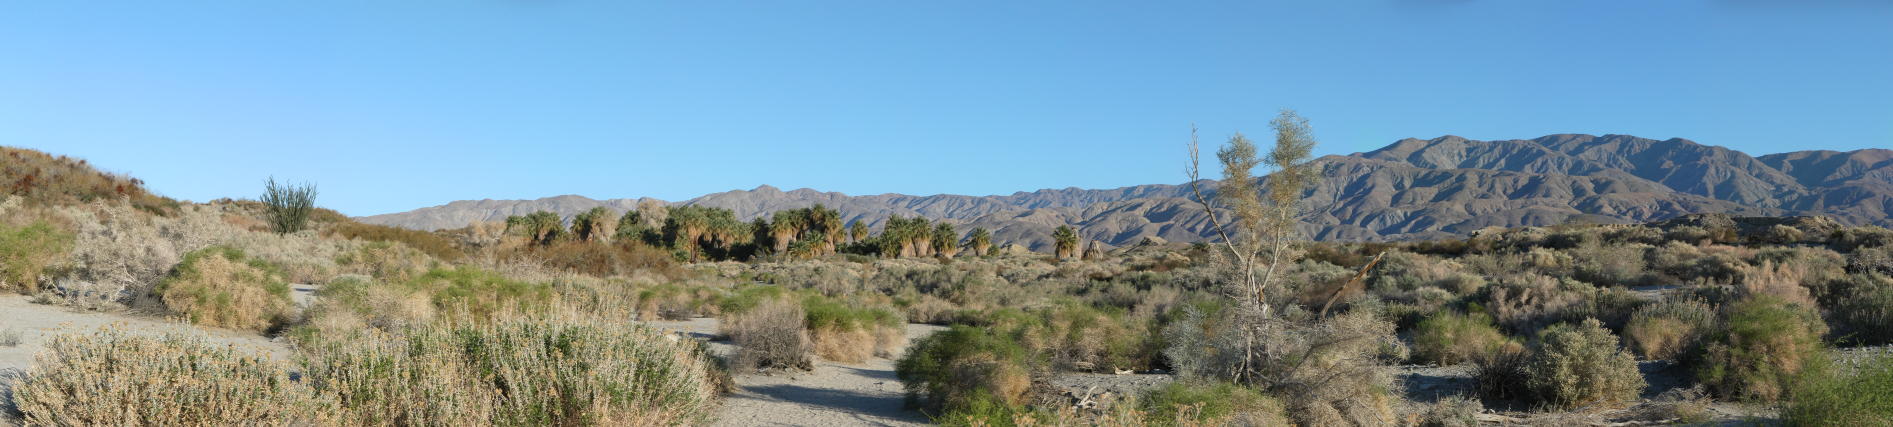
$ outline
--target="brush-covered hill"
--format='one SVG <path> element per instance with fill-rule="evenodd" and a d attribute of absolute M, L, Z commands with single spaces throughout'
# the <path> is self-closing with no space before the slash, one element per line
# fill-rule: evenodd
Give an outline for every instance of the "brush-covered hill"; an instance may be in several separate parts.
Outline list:
<path fill-rule="evenodd" d="M 1893 225 L 1893 150 L 1807 151 L 1754 156 L 1736 150 L 1679 139 L 1658 140 L 1622 135 L 1556 134 L 1533 139 L 1484 141 L 1448 136 L 1428 140 L 1405 139 L 1374 151 L 1317 159 L 1323 179 L 1307 192 L 1305 233 L 1320 240 L 1376 240 L 1458 236 L 1486 227 L 1542 226 L 1577 221 L 1613 223 L 1647 222 L 1696 213 L 1726 213 L 1744 216 L 1829 215 L 1844 223 Z M 998 240 L 1040 249 L 1050 245 L 1050 231 L 1063 223 L 1078 226 L 1083 237 L 1116 247 L 1154 238 L 1169 241 L 1202 241 L 1210 232 L 1205 214 L 1190 201 L 1188 185 L 1155 184 L 1111 189 L 1051 189 L 992 196 L 883 194 L 858 196 L 804 189 L 785 191 L 767 186 L 707 195 L 673 203 L 728 208 L 746 220 L 777 211 L 820 204 L 839 210 L 845 219 L 877 226 L 890 215 L 921 216 L 962 225 L 963 232 L 975 226 L 991 229 Z M 639 199 L 594 200 L 576 195 L 541 199 L 462 201 L 413 211 L 359 218 L 364 222 L 420 229 L 454 228 L 544 209 L 569 216 L 599 205 L 622 211 L 636 208 Z"/>

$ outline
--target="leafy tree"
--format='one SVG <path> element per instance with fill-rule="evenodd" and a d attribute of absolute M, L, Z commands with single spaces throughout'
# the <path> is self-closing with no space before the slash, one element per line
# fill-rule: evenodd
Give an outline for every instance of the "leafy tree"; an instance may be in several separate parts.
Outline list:
<path fill-rule="evenodd" d="M 1078 243 L 1079 239 L 1074 229 L 1068 225 L 1060 225 L 1052 234 L 1055 246 L 1055 258 L 1063 259 L 1077 255 Z"/>
<path fill-rule="evenodd" d="M 314 200 L 317 194 L 316 187 L 312 184 L 280 184 L 271 176 L 266 181 L 266 187 L 260 201 L 264 204 L 267 218 L 273 230 L 280 234 L 292 233 L 304 229 L 311 214 L 315 210 Z"/>

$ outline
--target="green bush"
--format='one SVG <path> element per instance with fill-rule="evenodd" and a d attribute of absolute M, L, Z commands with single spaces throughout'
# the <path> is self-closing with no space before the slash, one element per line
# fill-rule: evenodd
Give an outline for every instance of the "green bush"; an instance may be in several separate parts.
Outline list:
<path fill-rule="evenodd" d="M 1843 295 L 1824 305 L 1830 309 L 1829 316 L 1840 339 L 1850 344 L 1875 345 L 1893 343 L 1893 279 L 1876 273 L 1852 274 L 1836 281 L 1835 294 Z"/>
<path fill-rule="evenodd" d="M 1541 332 L 1532 349 L 1532 356 L 1525 366 L 1527 385 L 1542 402 L 1564 409 L 1595 405 L 1611 406 L 1634 401 L 1646 384 L 1632 355 L 1618 347 L 1618 340 L 1596 320 L 1591 319 L 1577 325 L 1565 323 L 1552 326 Z"/>
<path fill-rule="evenodd" d="M 1723 326 L 1707 340 L 1706 349 L 1697 364 L 1696 375 L 1699 381 L 1723 396 L 1749 400 L 1772 402 L 1782 398 L 1806 366 L 1817 361 L 1824 354 L 1821 338 L 1827 329 L 1817 315 L 1807 309 L 1770 296 L 1755 296 L 1738 301 L 1726 308 Z"/>
<path fill-rule="evenodd" d="M 15 227 L 0 223 L 0 290 L 12 290 L 27 293 L 38 292 L 42 276 L 48 268 L 63 260 L 72 249 L 74 242 L 74 234 L 59 229 L 44 221 L 36 221 L 25 226 Z"/>
<path fill-rule="evenodd" d="M 408 282 L 404 286 L 430 296 L 433 303 L 440 311 L 461 320 L 476 321 L 490 321 L 506 315 L 544 313 L 552 307 L 555 293 L 549 284 L 531 283 L 507 278 L 499 273 L 463 266 L 450 269 L 436 268 Z"/>
<path fill-rule="evenodd" d="M 1417 360 L 1445 365 L 1452 365 L 1464 362 L 1478 354 L 1495 351 L 1504 346 L 1515 346 L 1519 345 L 1497 329 L 1492 323 L 1490 317 L 1482 313 L 1464 314 L 1453 311 L 1441 311 L 1419 323 L 1413 330 L 1412 354 Z"/>
<path fill-rule="evenodd" d="M 1015 338 L 997 335 L 983 328 L 955 326 L 947 330 L 935 333 L 914 343 L 896 365 L 896 373 L 906 389 L 909 403 L 927 409 L 946 412 L 997 404 L 1007 407 L 1017 407 L 1024 404 L 1034 365 L 1038 366 L 1027 349 L 1016 342 Z"/>
<path fill-rule="evenodd" d="M 1821 366 L 1808 372 L 1795 388 L 1790 401 L 1783 410 L 1782 415 L 1787 424 L 1793 426 L 1853 426 L 1886 425 L 1893 419 L 1893 357 L 1880 356 L 1852 368 L 1850 373 L 1842 366 Z"/>
<path fill-rule="evenodd" d="M 184 315 L 189 322 L 210 326 L 256 330 L 260 331 L 285 324 L 293 310 L 289 286 L 280 270 L 264 261 L 250 258 L 237 249 L 219 246 L 202 249 L 188 253 L 174 271 L 153 290 L 170 311 Z"/>
<path fill-rule="evenodd" d="M 1197 425 L 1242 425 L 1269 426 L 1289 424 L 1280 403 L 1256 390 L 1227 382 L 1207 382 L 1177 381 L 1147 392 L 1139 404 L 1149 424 L 1158 426 Z"/>

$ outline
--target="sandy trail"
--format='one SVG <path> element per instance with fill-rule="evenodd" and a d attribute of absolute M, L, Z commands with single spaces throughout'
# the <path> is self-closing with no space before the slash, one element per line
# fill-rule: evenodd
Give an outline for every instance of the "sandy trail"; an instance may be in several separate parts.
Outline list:
<path fill-rule="evenodd" d="M 894 371 L 894 360 L 875 358 L 860 364 L 847 364 L 818 360 L 814 369 L 807 372 L 780 373 L 772 375 L 747 374 L 735 377 L 736 390 L 728 396 L 719 411 L 715 426 L 839 426 L 843 425 L 914 426 L 930 424 L 926 417 L 904 407 L 904 390 Z M 686 321 L 649 322 L 653 326 L 677 331 L 705 339 L 716 336 L 717 319 L 700 318 Z M 905 330 L 910 341 L 945 328 L 931 325 L 909 324 Z M 727 356 L 734 348 L 725 342 L 710 342 L 712 351 Z"/>

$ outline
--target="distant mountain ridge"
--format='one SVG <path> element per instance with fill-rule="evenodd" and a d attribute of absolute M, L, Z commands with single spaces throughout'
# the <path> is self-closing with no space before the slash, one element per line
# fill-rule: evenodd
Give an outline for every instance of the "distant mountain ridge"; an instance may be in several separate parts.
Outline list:
<path fill-rule="evenodd" d="M 1695 213 L 1725 213 L 1750 216 L 1829 215 L 1844 223 L 1893 225 L 1893 150 L 1801 151 L 1753 157 L 1743 152 L 1681 139 L 1656 140 L 1624 135 L 1557 134 L 1526 140 L 1479 141 L 1449 135 L 1428 140 L 1404 139 L 1374 151 L 1316 159 L 1322 178 L 1304 194 L 1304 233 L 1321 240 L 1375 240 L 1441 237 L 1468 233 L 1484 227 L 1544 226 L 1579 220 L 1606 222 L 1645 222 Z M 1062 224 L 1074 224 L 1085 238 L 1117 247 L 1150 238 L 1172 241 L 1200 241 L 1210 234 L 1206 214 L 1190 200 L 1188 185 L 1151 184 L 1111 189 L 1050 189 L 991 196 L 885 194 L 856 196 L 805 189 L 785 191 L 769 186 L 711 194 L 675 203 L 728 208 L 744 220 L 820 203 L 840 211 L 846 221 L 861 221 L 876 227 L 890 215 L 921 216 L 962 225 L 962 233 L 975 226 L 991 229 L 996 239 L 1040 249 L 1050 246 L 1050 231 Z M 406 212 L 357 218 L 366 222 L 420 229 L 454 228 L 544 209 L 568 216 L 599 205 L 620 211 L 633 209 L 641 199 L 596 200 L 572 195 L 532 200 L 462 201 Z M 1213 198 L 1214 182 L 1205 183 Z"/>

